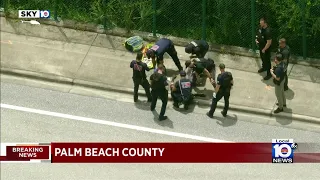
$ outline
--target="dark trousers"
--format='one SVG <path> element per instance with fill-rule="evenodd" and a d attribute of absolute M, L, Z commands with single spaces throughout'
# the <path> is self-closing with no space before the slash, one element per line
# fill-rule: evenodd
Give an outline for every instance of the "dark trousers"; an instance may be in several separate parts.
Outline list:
<path fill-rule="evenodd" d="M 154 110 L 156 106 L 157 100 L 159 98 L 161 99 L 162 103 L 161 111 L 160 112 L 159 116 L 162 117 L 163 117 L 165 113 L 168 100 L 168 91 L 166 90 L 154 90 L 154 88 L 151 92 L 152 95 L 151 110 Z"/>
<path fill-rule="evenodd" d="M 284 89 L 288 89 L 288 74 L 286 70 L 284 80 L 285 81 L 284 84 Z"/>
<path fill-rule="evenodd" d="M 151 96 L 150 89 L 150 85 L 147 79 L 146 78 L 142 79 L 138 78 L 138 79 L 133 78 L 134 86 L 134 101 L 136 102 L 138 99 L 138 94 L 139 86 L 141 85 L 144 89 L 148 98 L 148 101 L 151 101 L 152 97 Z"/>
<path fill-rule="evenodd" d="M 184 101 L 183 100 L 182 95 L 179 93 L 171 92 L 171 96 L 174 103 L 176 104 L 183 103 L 185 108 L 189 108 L 188 107 L 192 101 L 192 95 L 188 100 Z"/>
<path fill-rule="evenodd" d="M 183 69 L 181 65 L 180 61 L 178 57 L 177 52 L 174 46 L 175 45 L 170 45 L 172 46 L 168 49 L 167 53 L 170 55 L 178 69 L 180 70 L 178 71 L 182 71 Z"/>
<path fill-rule="evenodd" d="M 216 94 L 216 98 L 214 98 L 212 99 L 212 103 L 210 108 L 209 115 L 213 116 L 212 115 L 214 114 L 217 104 L 218 101 L 223 97 L 224 97 L 225 105 L 224 104 L 223 114 L 227 114 L 229 108 L 229 104 L 230 90 L 221 90 Z"/>
<path fill-rule="evenodd" d="M 260 55 L 262 62 L 262 68 L 267 71 L 267 75 L 270 76 L 271 76 L 270 70 L 271 68 L 271 51 L 265 51 L 265 53 L 262 53 L 261 49 L 260 51 Z"/>

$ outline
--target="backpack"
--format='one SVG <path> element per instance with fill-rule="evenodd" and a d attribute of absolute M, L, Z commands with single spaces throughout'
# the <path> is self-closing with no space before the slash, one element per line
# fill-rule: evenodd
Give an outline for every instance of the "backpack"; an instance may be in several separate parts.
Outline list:
<path fill-rule="evenodd" d="M 139 36 L 134 36 L 132 37 L 131 37 L 127 39 L 126 40 L 124 44 L 125 48 L 129 51 L 132 52 L 136 52 L 141 51 L 144 45 L 143 39 Z"/>

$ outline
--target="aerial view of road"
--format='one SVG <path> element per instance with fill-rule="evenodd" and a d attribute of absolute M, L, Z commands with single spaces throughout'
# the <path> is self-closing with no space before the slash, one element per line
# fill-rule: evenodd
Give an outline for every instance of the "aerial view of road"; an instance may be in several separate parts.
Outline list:
<path fill-rule="evenodd" d="M 128 95 L 122 95 L 121 100 L 116 100 L 120 94 L 104 93 L 109 99 L 86 96 L 2 82 L 1 87 L 1 105 L 12 105 L 13 107 L 1 107 L 1 142 L 8 142 L 201 142 L 205 138 L 227 141 L 242 142 L 267 142 L 276 137 L 289 137 L 300 142 L 319 142 L 320 134 L 309 130 L 320 128 L 312 125 L 292 124 L 291 128 L 268 125 L 273 119 L 246 114 L 230 112 L 230 117 L 224 119 L 221 115 L 211 120 L 204 114 L 205 110 L 195 106 L 194 112 L 187 114 L 178 112 L 172 109 L 168 110 L 169 121 L 158 122 L 146 103 L 142 102 L 137 105 L 132 104 L 132 97 Z M 103 179 L 107 177 L 111 179 L 216 179 L 224 178 L 233 179 L 281 179 L 285 177 L 295 176 L 299 179 L 319 179 L 319 165 L 309 164 L 290 164 L 286 165 L 262 164 L 144 164 L 21 164 L 1 164 L 1 178 L 6 179 L 61 179 Z M 51 115 L 40 115 L 30 110 L 30 112 L 15 109 L 14 106 L 65 114 L 67 118 L 58 118 Z M 124 126 L 110 123 L 109 124 L 86 122 L 68 119 L 67 115 L 91 118 L 108 122 L 119 123 Z M 130 125 L 150 128 L 150 133 L 131 128 Z M 73 90 L 86 94 L 86 90 L 80 88 Z M 165 130 L 161 135 L 156 130 Z M 169 134 L 173 131 L 177 134 Z M 190 154 L 191 157 L 197 154 Z"/>
<path fill-rule="evenodd" d="M 34 25 L 19 22 L 1 16 L 1 143 L 18 143 L 83 142 L 262 142 L 271 143 L 271 139 L 292 139 L 296 142 L 311 143 L 320 146 L 320 73 L 319 66 L 315 65 L 297 63 L 288 65 L 289 89 L 284 92 L 287 104 L 279 114 L 273 113 L 277 109 L 276 86 L 271 79 L 263 80 L 266 72 L 256 73 L 262 64 L 260 58 L 209 51 L 206 55 L 215 60 L 217 73 L 221 64 L 225 65 L 227 70 L 232 72 L 234 84 L 231 90 L 230 109 L 226 118 L 220 112 L 224 104 L 222 98 L 212 119 L 205 114 L 209 111 L 214 87 L 209 83 L 198 89 L 206 97 L 197 99 L 191 104 L 188 110 L 174 108 L 170 98 L 166 111 L 167 120 L 159 121 L 161 103 L 159 99 L 155 111 L 150 111 L 150 105 L 141 87 L 139 91 L 139 101 L 134 103 L 133 90 L 132 71 L 129 67 L 130 63 L 136 55 L 124 49 L 123 42 L 126 38 L 98 33 L 42 24 Z M 44 180 L 90 180 L 142 180 L 147 179 L 168 180 L 224 179 L 247 180 L 264 180 L 300 179 L 316 180 L 320 179 L 320 165 L 304 163 L 283 164 L 215 163 L 208 164 L 204 163 L 117 163 L 91 164 L 21 163 L 1 162 L 1 178 L 7 180 Z M 183 66 L 189 57 L 181 44 L 175 47 Z M 178 72 L 173 61 L 165 54 L 165 63 L 171 75 Z M 196 152 L 189 156 L 197 156 Z M 216 154 L 212 153 L 212 156 L 222 156 Z M 147 74 L 148 78 L 153 71 Z"/>

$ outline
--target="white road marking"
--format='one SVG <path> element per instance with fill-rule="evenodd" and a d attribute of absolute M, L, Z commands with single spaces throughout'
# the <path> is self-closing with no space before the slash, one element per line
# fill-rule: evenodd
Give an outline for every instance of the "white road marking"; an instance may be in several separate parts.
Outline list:
<path fill-rule="evenodd" d="M 14 110 L 32 113 L 50 116 L 63 118 L 78 121 L 88 122 L 92 123 L 105 125 L 122 128 L 135 130 L 140 131 L 148 132 L 152 133 L 165 135 L 183 138 L 190 139 L 207 142 L 214 142 L 221 143 L 228 142 L 230 143 L 232 141 L 228 141 L 216 139 L 205 137 L 187 134 L 181 133 L 162 130 L 144 127 L 133 125 L 120 123 L 109 121 L 97 119 L 78 116 L 54 112 L 35 109 L 18 106 L 10 105 L 1 103 L 1 108 L 9 109 Z"/>

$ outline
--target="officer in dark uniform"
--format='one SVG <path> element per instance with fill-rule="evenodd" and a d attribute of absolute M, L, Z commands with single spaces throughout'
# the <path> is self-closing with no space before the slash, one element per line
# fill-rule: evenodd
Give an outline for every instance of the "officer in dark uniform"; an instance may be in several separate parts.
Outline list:
<path fill-rule="evenodd" d="M 195 54 L 197 58 L 204 58 L 209 49 L 209 45 L 206 41 L 202 40 L 195 40 L 188 44 L 185 48 L 185 52 L 189 54 L 191 54 L 192 57 Z"/>
<path fill-rule="evenodd" d="M 283 62 L 285 66 L 285 77 L 284 81 L 285 79 L 284 86 L 284 91 L 287 91 L 289 89 L 288 86 L 288 68 L 290 57 L 290 47 L 286 44 L 286 40 L 283 38 L 279 40 L 279 46 L 278 53 L 281 53 L 283 58 Z"/>
<path fill-rule="evenodd" d="M 158 97 L 161 99 L 162 103 L 161 112 L 160 110 L 159 119 L 160 121 L 168 119 L 167 118 L 167 116 L 164 116 L 165 114 L 167 104 L 168 100 L 168 89 L 169 84 L 167 80 L 167 77 L 164 75 L 163 74 L 164 69 L 162 65 L 158 65 L 158 71 L 153 74 L 152 74 L 150 78 L 152 91 L 151 92 L 152 94 L 151 111 L 154 111 L 155 109 Z"/>
<path fill-rule="evenodd" d="M 173 105 L 174 107 L 179 108 L 179 104 L 181 103 L 184 104 L 184 109 L 187 110 L 189 105 L 192 100 L 192 90 L 191 81 L 188 79 L 186 79 L 186 72 L 184 71 L 180 71 L 180 75 L 181 79 L 175 83 L 171 83 L 171 95 L 174 102 Z"/>
<path fill-rule="evenodd" d="M 162 38 L 157 42 L 149 49 L 148 50 L 146 54 L 149 59 L 152 58 L 152 60 L 155 68 L 156 62 L 159 66 L 159 64 L 163 64 L 163 57 L 165 53 L 167 53 L 169 54 L 180 71 L 184 70 L 183 69 L 181 65 L 180 61 L 178 57 L 177 52 L 174 46 L 174 44 L 171 40 L 164 38 Z"/>
<path fill-rule="evenodd" d="M 138 91 L 140 84 L 144 89 L 148 98 L 148 102 L 151 102 L 152 98 L 151 97 L 150 89 L 150 85 L 147 79 L 146 78 L 146 72 L 144 71 L 148 71 L 150 70 L 147 65 L 146 63 L 141 62 L 143 56 L 142 52 L 138 52 L 136 58 L 136 60 L 133 60 L 130 64 L 130 68 L 134 69 L 133 70 L 133 75 L 132 77 L 134 85 L 134 102 L 137 102 L 138 100 Z"/>
<path fill-rule="evenodd" d="M 285 64 L 282 59 L 283 59 L 283 57 L 281 53 L 277 53 L 275 59 L 275 63 L 276 65 L 277 66 L 272 69 L 270 69 L 270 71 L 272 75 L 274 84 L 275 84 L 275 93 L 277 98 L 278 104 L 277 102 L 278 108 L 273 112 L 275 113 L 279 113 L 283 111 L 283 107 L 286 107 L 286 100 L 284 92 L 284 87 L 285 69 Z"/>
<path fill-rule="evenodd" d="M 223 96 L 224 98 L 225 103 L 223 111 L 221 111 L 221 114 L 225 117 L 226 117 L 229 107 L 229 102 L 230 92 L 233 85 L 233 78 L 231 73 L 225 71 L 225 66 L 224 64 L 220 64 L 219 67 L 221 72 L 218 76 L 217 81 L 217 85 L 213 94 L 212 104 L 211 105 L 210 110 L 207 114 L 208 117 L 212 118 L 216 108 L 218 100 L 219 101 Z"/>
<path fill-rule="evenodd" d="M 257 71 L 260 73 L 266 71 L 267 71 L 267 76 L 263 78 L 265 79 L 263 80 L 268 80 L 272 77 L 270 73 L 271 65 L 271 49 L 272 39 L 271 30 L 266 21 L 264 18 L 261 18 L 260 21 L 260 28 L 256 37 L 256 43 L 258 44 L 260 52 L 260 56 L 262 61 L 262 68 Z"/>
<path fill-rule="evenodd" d="M 211 83 L 213 84 L 215 83 L 214 79 L 215 73 L 215 64 L 213 60 L 209 58 L 210 59 L 200 58 L 195 58 L 197 59 L 189 60 L 188 60 L 185 62 L 186 68 L 192 68 L 194 72 L 192 80 L 192 84 L 195 88 L 196 85 L 197 77 L 204 75 L 208 77 L 206 78 L 209 78 Z"/>

